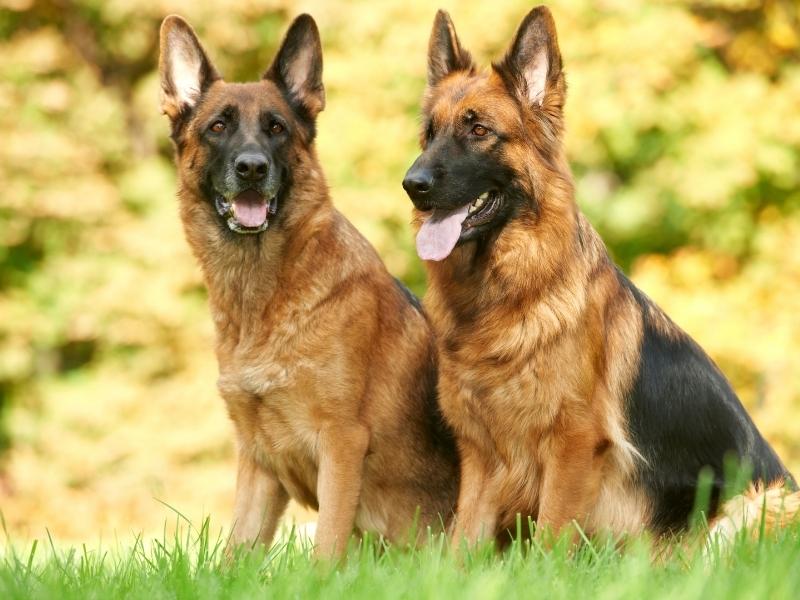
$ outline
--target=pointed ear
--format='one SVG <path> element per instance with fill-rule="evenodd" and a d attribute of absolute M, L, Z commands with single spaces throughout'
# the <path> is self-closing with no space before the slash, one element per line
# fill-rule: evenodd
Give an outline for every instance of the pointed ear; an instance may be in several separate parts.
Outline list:
<path fill-rule="evenodd" d="M 161 110 L 174 121 L 194 107 L 200 97 L 214 81 L 219 80 L 220 76 L 212 65 L 190 25 L 178 15 L 170 15 L 164 19 L 160 32 L 160 49 L 159 68 L 161 84 Z"/>
<path fill-rule="evenodd" d="M 276 83 L 288 96 L 295 108 L 306 113 L 313 120 L 325 106 L 325 94 L 322 78 L 323 67 L 321 41 L 316 23 L 310 15 L 302 14 L 296 18 L 290 27 L 272 64 L 263 77 Z"/>
<path fill-rule="evenodd" d="M 501 62 L 495 65 L 495 69 L 522 101 L 532 106 L 536 105 L 541 106 L 546 102 L 559 108 L 564 104 L 564 89 L 561 57 L 558 45 L 555 24 L 549 9 L 544 6 L 535 7 L 525 18 L 518 30 L 507 54 Z"/>
<path fill-rule="evenodd" d="M 433 87 L 449 74 L 455 71 L 462 70 L 470 71 L 475 68 L 470 53 L 463 49 L 458 39 L 455 28 L 449 15 L 446 11 L 440 9 L 436 15 L 429 42 L 428 55 L 428 86 Z"/>

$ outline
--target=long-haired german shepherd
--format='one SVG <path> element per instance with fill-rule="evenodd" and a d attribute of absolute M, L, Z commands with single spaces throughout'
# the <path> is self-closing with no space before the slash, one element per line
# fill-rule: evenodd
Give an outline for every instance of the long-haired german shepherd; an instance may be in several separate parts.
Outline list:
<path fill-rule="evenodd" d="M 316 539 L 317 553 L 327 556 L 342 552 L 353 529 L 375 531 L 391 540 L 406 541 L 412 525 L 437 527 L 453 513 L 458 486 L 458 463 L 454 444 L 439 414 L 436 399 L 436 355 L 429 324 L 412 295 L 389 275 L 373 248 L 332 205 L 314 147 L 316 115 L 324 108 L 321 44 L 313 18 L 303 14 L 293 22 L 273 62 L 259 82 L 225 83 L 209 60 L 190 26 L 176 15 L 165 18 L 161 30 L 161 107 L 170 119 L 180 182 L 180 213 L 188 241 L 203 270 L 217 335 L 218 386 L 234 424 L 238 443 L 238 471 L 233 542 L 270 542 L 289 497 L 319 511 Z"/>
<path fill-rule="evenodd" d="M 792 478 L 757 429 L 721 372 L 703 350 L 622 274 L 609 258 L 603 242 L 578 210 L 562 141 L 566 87 L 553 19 L 545 7 L 536 8 L 525 17 L 506 56 L 487 72 L 480 72 L 461 45 L 447 12 L 437 13 L 429 45 L 428 84 L 423 107 L 422 153 L 402 181 L 415 206 L 418 255 L 427 261 L 429 288 L 425 303 L 437 336 L 440 364 L 440 401 L 443 413 L 455 431 L 462 469 L 454 540 L 495 537 L 514 524 L 516 514 L 536 519 L 539 531 L 549 528 L 556 532 L 574 520 L 590 532 L 676 531 L 684 527 L 692 510 L 701 468 L 713 469 L 712 497 L 715 508 L 723 488 L 723 462 L 728 454 L 752 466 L 752 480 L 772 485 Z"/>

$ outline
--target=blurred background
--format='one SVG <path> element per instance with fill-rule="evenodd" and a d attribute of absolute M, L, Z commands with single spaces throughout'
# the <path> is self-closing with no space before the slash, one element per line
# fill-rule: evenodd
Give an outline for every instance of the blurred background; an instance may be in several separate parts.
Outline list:
<path fill-rule="evenodd" d="M 449 8 L 463 42 L 484 65 L 500 56 L 532 2 L 395 0 L 352 2 L 236 1 L 0 0 L 0 509 L 13 539 L 43 536 L 46 527 L 61 540 L 89 540 L 140 531 L 158 531 L 173 514 L 166 504 L 195 519 L 210 513 L 215 525 L 228 526 L 235 480 L 232 429 L 215 390 L 216 368 L 205 291 L 179 224 L 167 120 L 158 112 L 157 33 L 161 18 L 179 12 L 194 25 L 217 67 L 231 80 L 253 79 L 266 68 L 289 21 L 303 10 L 313 13 L 322 31 L 328 104 L 319 122 L 318 148 L 336 204 L 380 250 L 391 271 L 421 294 L 426 286 L 409 228 L 410 206 L 399 184 L 417 152 L 418 104 L 423 90 L 427 39 L 437 6 Z M 580 204 L 625 271 L 710 353 L 726 373 L 764 433 L 796 474 L 800 474 L 800 7 L 796 0 L 576 0 L 552 2 L 568 76 L 567 139 Z"/>

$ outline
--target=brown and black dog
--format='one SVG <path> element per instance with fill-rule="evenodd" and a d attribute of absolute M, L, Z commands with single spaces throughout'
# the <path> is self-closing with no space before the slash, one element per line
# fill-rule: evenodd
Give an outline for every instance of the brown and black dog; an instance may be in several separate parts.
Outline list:
<path fill-rule="evenodd" d="M 422 152 L 402 182 L 416 208 L 418 253 L 426 262 L 430 284 L 425 303 L 437 336 L 440 371 L 439 395 L 443 413 L 455 432 L 462 468 L 454 541 L 494 538 L 513 526 L 517 514 L 534 518 L 539 530 L 559 531 L 574 520 L 588 532 L 676 531 L 684 527 L 692 510 L 701 468 L 713 470 L 712 502 L 717 506 L 723 487 L 723 462 L 729 454 L 752 466 L 752 481 L 775 484 L 792 478 L 745 411 L 727 381 L 704 351 L 623 275 L 610 259 L 602 241 L 578 209 L 562 141 L 566 87 L 553 19 L 545 7 L 536 8 L 525 17 L 506 56 L 488 71 L 479 71 L 459 41 L 448 14 L 438 12 L 429 45 L 428 84 L 423 107 Z M 772 507 L 779 495 L 767 494 Z"/>
<path fill-rule="evenodd" d="M 235 427 L 239 447 L 233 542 L 270 542 L 289 498 L 319 510 L 315 550 L 324 557 L 342 553 L 353 529 L 375 531 L 390 540 L 405 542 L 415 522 L 419 531 L 447 523 L 454 509 L 458 486 L 458 464 L 454 443 L 439 414 L 436 399 L 436 357 L 430 327 L 415 298 L 389 274 L 373 248 L 332 205 L 314 146 L 316 116 L 325 105 L 320 38 L 312 17 L 303 14 L 293 22 L 273 63 L 259 82 L 226 84 L 212 65 L 190 26 L 178 16 L 166 17 L 161 28 L 161 105 L 171 122 L 179 179 L 180 214 L 188 241 L 202 268 L 217 336 L 218 386 Z"/>

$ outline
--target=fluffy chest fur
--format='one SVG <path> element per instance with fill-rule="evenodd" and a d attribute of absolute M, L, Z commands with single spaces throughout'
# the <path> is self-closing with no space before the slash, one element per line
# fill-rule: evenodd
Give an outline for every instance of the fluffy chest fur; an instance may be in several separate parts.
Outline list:
<path fill-rule="evenodd" d="M 345 294 L 342 290 L 358 281 L 360 265 L 357 260 L 350 260 L 347 266 L 323 272 L 318 269 L 315 278 L 304 277 L 304 269 L 318 259 L 317 252 L 335 253 L 353 250 L 339 247 L 348 243 L 347 235 L 338 234 L 337 244 L 326 248 L 318 238 L 305 246 L 302 257 L 293 262 L 293 270 L 278 279 L 270 291 L 268 281 L 240 290 L 236 297 L 231 294 L 232 287 L 212 287 L 212 313 L 217 328 L 218 386 L 238 433 L 240 451 L 250 454 L 274 473 L 292 497 L 313 508 L 317 508 L 318 435 L 327 423 L 338 420 L 357 420 L 359 402 L 353 400 L 363 397 L 367 380 L 351 381 L 341 375 L 354 370 L 365 370 L 364 357 L 349 344 L 349 335 L 363 335 L 358 326 L 345 329 L 351 319 L 348 304 L 362 293 L 355 284 Z"/>
<path fill-rule="evenodd" d="M 608 437 L 597 417 L 598 408 L 592 401 L 592 388 L 599 383 L 587 375 L 593 368 L 590 353 L 574 344 L 574 337 L 562 336 L 538 348 L 547 332 L 547 322 L 543 326 L 535 318 L 535 307 L 531 307 L 534 318 L 512 310 L 483 317 L 513 323 L 507 336 L 500 327 L 485 327 L 481 317 L 470 324 L 461 323 L 460 329 L 467 327 L 478 333 L 464 337 L 457 348 L 444 346 L 441 356 L 440 393 L 442 410 L 457 433 L 467 443 L 487 450 L 484 456 L 487 477 L 498 490 L 498 496 L 507 499 L 500 521 L 511 521 L 516 513 L 536 516 L 543 466 L 554 447 L 578 430 L 598 444 Z M 552 305 L 541 308 L 547 316 L 554 314 Z"/>
<path fill-rule="evenodd" d="M 302 367 L 294 368 L 286 364 L 265 361 L 254 364 L 246 362 L 236 366 L 230 365 L 221 369 L 218 386 L 238 434 L 239 452 L 253 456 L 256 461 L 273 472 L 290 495 L 306 506 L 317 508 L 317 453 L 318 437 L 322 424 L 320 402 L 314 401 L 303 381 L 313 381 Z"/>

